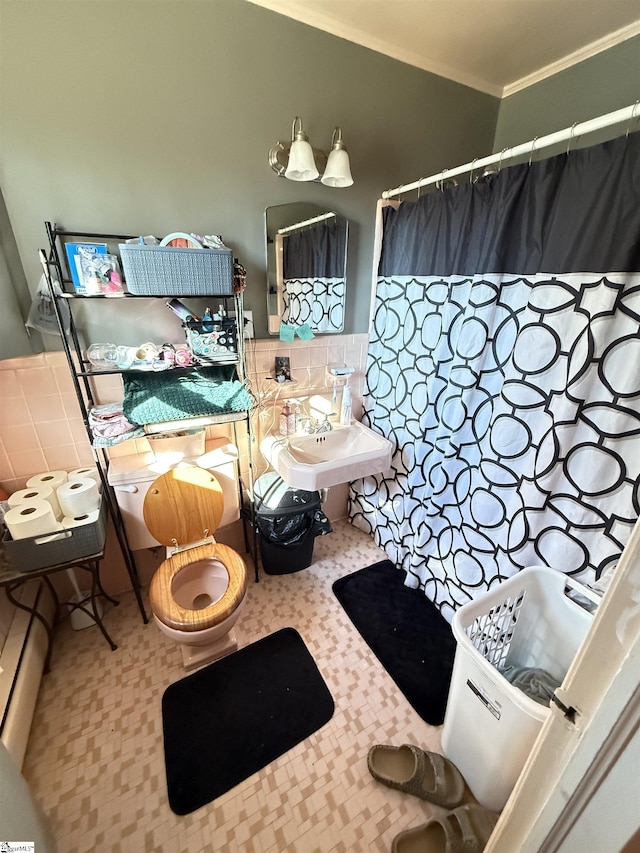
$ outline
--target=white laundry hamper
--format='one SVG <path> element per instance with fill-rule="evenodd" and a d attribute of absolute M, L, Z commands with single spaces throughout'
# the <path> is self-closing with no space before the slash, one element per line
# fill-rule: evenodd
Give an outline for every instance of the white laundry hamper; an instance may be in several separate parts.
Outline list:
<path fill-rule="evenodd" d="M 454 665 L 442 736 L 443 753 L 458 767 L 478 802 L 490 810 L 499 811 L 504 807 L 550 709 L 531 698 L 500 674 L 510 666 L 543 669 L 557 682 L 561 683 L 592 622 L 592 613 L 565 593 L 572 588 L 593 601 L 594 595 L 582 585 L 559 571 L 545 567 L 529 567 L 459 609 L 453 618 L 452 627 L 457 643 Z"/>

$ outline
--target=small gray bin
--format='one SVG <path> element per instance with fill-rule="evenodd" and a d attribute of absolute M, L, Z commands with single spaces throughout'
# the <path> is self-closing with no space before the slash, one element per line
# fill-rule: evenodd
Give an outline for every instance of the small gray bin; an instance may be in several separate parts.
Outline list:
<path fill-rule="evenodd" d="M 127 288 L 132 294 L 155 296 L 208 295 L 233 296 L 233 252 L 229 250 L 166 247 L 137 244 L 120 244 L 119 249 Z"/>
<path fill-rule="evenodd" d="M 71 528 L 55 533 L 47 534 L 15 540 L 5 531 L 2 541 L 7 559 L 18 572 L 25 573 L 79 560 L 100 553 L 104 548 L 106 533 L 106 502 L 103 498 L 98 519 L 93 523 Z"/>

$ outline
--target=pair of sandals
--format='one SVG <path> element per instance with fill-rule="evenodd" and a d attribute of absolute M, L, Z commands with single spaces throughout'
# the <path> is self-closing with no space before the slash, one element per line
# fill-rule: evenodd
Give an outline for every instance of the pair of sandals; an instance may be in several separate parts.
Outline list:
<path fill-rule="evenodd" d="M 387 786 L 416 796 L 450 810 L 441 817 L 436 817 L 424 824 L 402 832 L 392 840 L 392 853 L 481 853 L 485 846 L 498 819 L 497 815 L 475 803 L 464 801 L 470 799 L 465 781 L 457 767 L 442 755 L 425 751 L 414 745 L 406 744 L 399 747 L 384 745 L 375 745 L 369 751 L 367 759 L 369 772 L 378 781 Z"/>

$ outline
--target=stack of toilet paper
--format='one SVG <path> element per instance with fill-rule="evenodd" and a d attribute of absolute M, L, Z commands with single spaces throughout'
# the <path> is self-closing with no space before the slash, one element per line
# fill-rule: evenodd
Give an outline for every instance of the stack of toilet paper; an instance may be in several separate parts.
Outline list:
<path fill-rule="evenodd" d="M 63 471 L 51 471 L 36 475 L 29 479 L 25 488 L 18 491 L 9 496 L 8 503 L 9 508 L 4 516 L 4 524 L 14 540 L 37 536 L 96 522 L 99 516 L 100 506 L 100 495 L 99 476 L 96 468 L 80 468 L 71 472 Z"/>

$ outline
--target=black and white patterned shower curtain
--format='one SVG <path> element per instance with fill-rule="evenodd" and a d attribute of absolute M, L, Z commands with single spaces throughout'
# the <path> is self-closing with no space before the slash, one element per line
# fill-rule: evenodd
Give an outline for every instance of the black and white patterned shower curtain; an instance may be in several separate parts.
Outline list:
<path fill-rule="evenodd" d="M 320 222 L 284 235 L 283 248 L 283 307 L 282 322 L 296 326 L 308 323 L 312 330 L 319 333 L 337 333 L 343 331 L 344 325 L 345 270 L 346 233 L 343 221 L 338 223 L 335 218 Z"/>
<path fill-rule="evenodd" d="M 371 532 L 397 566 L 407 571 L 407 585 L 422 588 L 450 620 L 456 608 L 527 565 L 545 565 L 591 580 L 617 561 L 640 510 L 640 133 L 534 163 L 505 168 L 495 175 L 385 209 L 382 250 L 367 365 L 364 421 L 397 444 L 390 471 L 351 484 L 350 515 L 354 525 Z"/>

